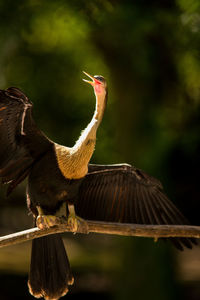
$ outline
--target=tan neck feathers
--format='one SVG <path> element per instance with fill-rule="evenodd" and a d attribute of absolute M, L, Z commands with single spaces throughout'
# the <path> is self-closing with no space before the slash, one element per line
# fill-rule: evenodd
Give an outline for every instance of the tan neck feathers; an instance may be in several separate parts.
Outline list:
<path fill-rule="evenodd" d="M 88 164 L 91 158 L 95 148 L 96 140 L 96 133 L 102 119 L 105 107 L 105 95 L 100 95 L 102 96 L 96 97 L 96 108 L 93 117 L 91 121 L 88 125 L 82 132 L 79 138 L 75 144 L 72 148 L 70 148 L 56 144 L 55 145 L 55 151 L 57 159 L 58 164 L 61 171 L 64 176 L 69 179 L 78 179 L 83 177 L 87 174 L 88 170 Z"/>

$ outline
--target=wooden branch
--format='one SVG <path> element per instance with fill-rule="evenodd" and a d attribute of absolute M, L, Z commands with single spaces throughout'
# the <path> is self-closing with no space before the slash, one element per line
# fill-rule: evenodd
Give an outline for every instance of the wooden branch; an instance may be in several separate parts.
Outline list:
<path fill-rule="evenodd" d="M 78 228 L 77 233 L 85 233 L 87 234 L 92 232 L 95 233 L 128 236 L 145 237 L 157 239 L 163 237 L 161 238 L 174 237 L 187 237 L 200 238 L 200 226 L 176 225 L 150 225 L 128 224 L 114 223 L 104 222 L 90 221 L 86 221 L 88 226 L 85 226 L 85 223 L 81 223 Z M 59 225 L 46 229 L 42 229 L 34 228 L 12 234 L 0 237 L 0 247 L 3 247 L 20 243 L 51 234 L 66 232 L 70 232 L 71 230 L 70 226 L 66 222 L 62 220 Z"/>

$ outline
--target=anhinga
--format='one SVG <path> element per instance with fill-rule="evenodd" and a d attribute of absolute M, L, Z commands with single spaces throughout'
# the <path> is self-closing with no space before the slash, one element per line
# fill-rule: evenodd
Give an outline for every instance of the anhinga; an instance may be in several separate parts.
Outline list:
<path fill-rule="evenodd" d="M 9 194 L 21 182 L 28 176 L 27 193 L 27 201 L 28 207 L 32 213 L 36 224 L 39 228 L 53 226 L 56 215 L 68 215 L 68 220 L 75 232 L 77 228 L 77 219 L 75 209 L 78 216 L 85 219 L 144 224 L 185 224 L 189 223 L 163 192 L 161 183 L 156 179 L 148 175 L 143 171 L 127 164 L 107 165 L 94 165 L 89 163 L 95 147 L 97 130 L 102 120 L 107 101 L 107 85 L 105 79 L 101 76 L 91 76 L 85 72 L 93 81 L 84 80 L 93 86 L 96 99 L 96 108 L 91 121 L 83 132 L 78 140 L 72 148 L 60 145 L 50 140 L 38 129 L 32 116 L 32 104 L 25 94 L 17 88 L 12 87 L 5 90 L 0 90 L 0 175 L 3 183 L 9 184 L 7 192 Z M 58 299 L 67 293 L 69 285 L 73 284 L 73 278 L 65 249 L 60 234 L 46 236 L 33 240 L 30 272 L 28 284 L 30 292 L 33 296 L 48 299 Z M 196 240 L 189 238 L 172 238 L 170 239 L 180 251 L 184 246 L 190 248 Z"/>

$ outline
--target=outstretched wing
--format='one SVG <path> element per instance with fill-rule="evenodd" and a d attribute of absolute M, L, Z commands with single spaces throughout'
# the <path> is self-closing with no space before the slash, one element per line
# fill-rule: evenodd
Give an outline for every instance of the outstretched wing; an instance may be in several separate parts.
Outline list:
<path fill-rule="evenodd" d="M 32 116 L 32 104 L 24 93 L 17 88 L 12 87 L 5 90 L 0 90 L 0 175 L 3 183 L 10 183 L 8 190 L 8 193 L 19 183 L 26 177 L 34 161 L 47 151 L 52 143 L 45 136 L 36 126 Z"/>
<path fill-rule="evenodd" d="M 106 166 L 96 165 L 89 165 L 89 171 L 81 185 L 76 206 L 76 211 L 79 216 L 89 220 L 93 220 L 128 223 L 160 225 L 164 224 L 175 225 L 188 224 L 187 220 L 163 192 L 162 184 L 156 179 L 150 176 L 143 171 L 127 164 L 121 164 L 117 165 L 110 165 Z M 171 238 L 170 240 L 174 243 L 176 247 L 182 250 L 184 246 L 191 248 L 193 243 L 196 243 L 194 239 L 184 238 Z"/>

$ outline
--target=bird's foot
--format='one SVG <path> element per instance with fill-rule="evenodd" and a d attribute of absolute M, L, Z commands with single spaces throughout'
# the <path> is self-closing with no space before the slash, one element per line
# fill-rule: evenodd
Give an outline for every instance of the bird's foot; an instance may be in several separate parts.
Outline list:
<path fill-rule="evenodd" d="M 53 215 L 38 215 L 37 219 L 36 220 L 36 224 L 39 229 L 46 229 L 60 224 L 60 222 L 59 218 Z"/>
<path fill-rule="evenodd" d="M 75 215 L 69 215 L 68 218 L 67 222 L 70 227 L 71 231 L 75 234 L 79 229 L 80 232 L 87 233 L 88 231 L 88 227 L 87 222 L 83 219 Z"/>
<path fill-rule="evenodd" d="M 79 217 L 75 214 L 74 206 L 72 205 L 68 205 L 69 213 L 67 221 L 68 225 L 69 225 L 71 230 L 74 234 L 79 230 L 79 232 L 86 233 L 88 233 L 88 227 L 87 222 L 83 219 Z"/>

